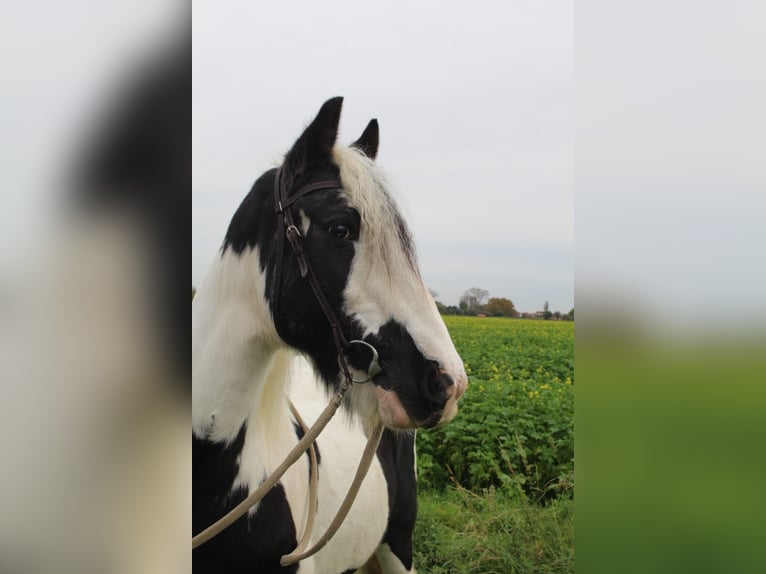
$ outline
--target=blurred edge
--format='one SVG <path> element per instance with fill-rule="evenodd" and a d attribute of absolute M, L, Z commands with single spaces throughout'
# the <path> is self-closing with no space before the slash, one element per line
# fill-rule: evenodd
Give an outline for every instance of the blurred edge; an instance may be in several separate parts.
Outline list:
<path fill-rule="evenodd" d="M 14 55 L 7 89 L 13 112 L 4 116 L 3 149 L 9 150 L 3 184 L 11 193 L 4 198 L 4 264 L 0 271 L 0 403 L 4 406 L 0 432 L 4 462 L 0 480 L 0 572 L 189 572 L 191 568 L 188 540 L 191 521 L 191 450 L 188 438 L 189 399 L 188 296 L 190 219 L 191 47 L 187 10 L 181 2 L 159 8 L 142 1 L 128 5 L 77 1 L 63 5 L 23 6 L 5 11 L 3 53 Z"/>
<path fill-rule="evenodd" d="M 763 3 L 746 1 L 727 4 L 679 1 L 630 4 L 585 0 L 575 8 L 576 110 L 576 368 L 576 571 L 584 573 L 733 573 L 766 571 L 766 556 L 763 552 L 766 462 L 763 446 L 766 442 L 766 268 L 762 251 L 766 241 L 766 170 L 766 71 L 756 55 L 766 52 L 760 24 L 766 16 Z"/>
<path fill-rule="evenodd" d="M 577 327 L 576 350 L 577 389 L 575 416 L 577 491 L 576 502 L 576 561 L 578 572 L 761 572 L 765 561 L 760 548 L 764 533 L 763 518 L 766 504 L 762 495 L 766 464 L 764 457 L 766 398 L 763 381 L 766 370 L 766 343 L 746 330 L 737 338 L 679 336 L 638 330 L 601 321 L 591 326 L 585 310 Z"/>

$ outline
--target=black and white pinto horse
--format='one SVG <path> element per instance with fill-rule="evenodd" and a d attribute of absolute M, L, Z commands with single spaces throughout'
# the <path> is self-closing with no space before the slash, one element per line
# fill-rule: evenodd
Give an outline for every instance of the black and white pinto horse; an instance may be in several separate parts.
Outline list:
<path fill-rule="evenodd" d="M 468 382 L 462 362 L 419 272 L 410 235 L 374 159 L 378 149 L 378 125 L 374 119 L 351 147 L 335 146 L 342 98 L 327 101 L 286 156 L 279 172 L 289 194 L 319 180 L 338 179 L 342 187 L 317 191 L 303 196 L 292 206 L 307 256 L 347 340 L 361 339 L 378 349 L 381 371 L 370 383 L 354 384 L 344 398 L 344 408 L 318 438 L 319 492 L 313 541 L 324 532 L 346 492 L 370 430 L 380 421 L 387 427 L 375 460 L 344 523 L 332 539 L 319 553 L 294 565 L 280 568 L 279 557 L 294 550 L 306 520 L 310 458 L 304 455 L 248 514 L 192 553 L 195 572 L 292 572 L 330 574 L 356 570 L 375 554 L 385 572 L 412 572 L 412 531 L 416 511 L 414 433 L 400 430 L 434 426 L 452 419 Z M 300 276 L 298 261 L 288 248 L 280 266 L 274 193 L 276 169 L 260 176 L 232 218 L 220 253 L 193 300 L 193 532 L 197 534 L 249 495 L 279 464 L 303 434 L 287 406 L 291 399 L 306 422 L 312 424 L 342 377 L 330 325 L 307 281 Z M 355 373 L 367 371 L 364 354 L 349 359 Z"/>

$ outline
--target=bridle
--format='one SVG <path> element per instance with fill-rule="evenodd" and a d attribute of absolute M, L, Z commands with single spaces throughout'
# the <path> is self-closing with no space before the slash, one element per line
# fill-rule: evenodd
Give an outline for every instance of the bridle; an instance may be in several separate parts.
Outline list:
<path fill-rule="evenodd" d="M 324 293 L 303 247 L 303 237 L 294 220 L 291 207 L 300 199 L 316 191 L 342 188 L 340 180 L 325 180 L 305 185 L 288 197 L 287 188 L 281 184 L 281 168 L 276 171 L 274 189 L 275 214 L 278 220 L 277 235 L 277 254 L 274 309 L 278 314 L 281 295 L 282 268 L 284 264 L 285 240 L 289 245 L 298 262 L 301 277 L 308 281 L 321 308 L 330 325 L 343 378 L 330 401 L 311 428 L 307 428 L 294 406 L 290 403 L 293 414 L 303 430 L 304 435 L 282 462 L 258 488 L 220 519 L 192 538 L 193 549 L 209 541 L 245 514 L 269 492 L 289 468 L 309 449 L 310 459 L 310 500 L 304 532 L 295 550 L 289 554 L 281 557 L 280 564 L 284 566 L 295 563 L 316 553 L 330 540 L 342 523 L 351 507 L 372 461 L 383 432 L 383 425 L 379 422 L 371 433 L 349 489 L 327 530 L 311 549 L 305 550 L 312 531 L 317 504 L 318 460 L 315 441 L 342 403 L 345 394 L 352 384 L 370 382 L 376 374 L 381 372 L 377 350 L 364 340 L 346 340 L 339 321 Z M 365 379 L 354 379 L 349 368 L 346 353 L 354 345 L 359 345 L 371 350 L 372 356 Z"/>
<path fill-rule="evenodd" d="M 381 372 L 377 350 L 364 340 L 347 341 L 342 331 L 340 323 L 325 295 L 303 247 L 303 237 L 294 220 L 292 206 L 300 199 L 312 193 L 323 190 L 333 190 L 342 188 L 340 181 L 335 179 L 316 182 L 305 185 L 288 197 L 286 186 L 282 185 L 281 168 L 275 174 L 274 194 L 275 214 L 278 219 L 277 242 L 277 260 L 275 274 L 275 299 L 274 304 L 275 312 L 279 312 L 281 293 L 281 278 L 284 259 L 284 246 L 286 240 L 298 262 L 301 277 L 307 280 L 331 328 L 340 366 L 344 376 L 355 383 L 363 383 L 371 381 L 373 377 Z M 365 346 L 373 355 L 367 371 L 367 378 L 362 380 L 354 379 L 349 370 L 345 354 L 353 345 Z"/>

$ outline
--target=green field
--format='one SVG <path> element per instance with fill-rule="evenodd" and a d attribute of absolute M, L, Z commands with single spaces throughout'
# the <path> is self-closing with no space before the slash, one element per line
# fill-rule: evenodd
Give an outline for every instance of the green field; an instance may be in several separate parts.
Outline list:
<path fill-rule="evenodd" d="M 456 419 L 446 427 L 418 433 L 419 517 L 415 535 L 416 565 L 423 573 L 573 572 L 574 420 L 574 323 L 563 322 L 447 316 L 443 317 L 465 364 L 470 383 Z"/>

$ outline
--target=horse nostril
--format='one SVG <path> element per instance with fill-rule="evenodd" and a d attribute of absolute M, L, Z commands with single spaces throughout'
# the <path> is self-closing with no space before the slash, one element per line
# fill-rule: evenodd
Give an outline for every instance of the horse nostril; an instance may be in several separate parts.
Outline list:
<path fill-rule="evenodd" d="M 443 386 L 447 388 L 454 386 L 455 382 L 451 375 L 445 372 L 441 372 L 441 378 Z"/>
<path fill-rule="evenodd" d="M 453 378 L 447 373 L 436 368 L 435 368 L 430 372 L 429 381 L 429 387 L 431 392 L 434 396 L 438 396 L 449 388 L 455 384 Z"/>

